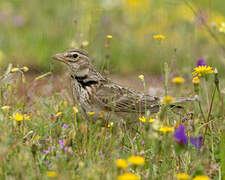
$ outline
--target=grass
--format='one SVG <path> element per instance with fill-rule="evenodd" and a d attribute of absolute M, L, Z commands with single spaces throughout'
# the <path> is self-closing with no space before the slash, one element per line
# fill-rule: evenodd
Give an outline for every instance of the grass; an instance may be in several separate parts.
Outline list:
<path fill-rule="evenodd" d="M 212 179 L 221 179 L 224 174 L 224 150 L 223 146 L 224 126 L 224 116 L 221 104 L 221 98 L 224 94 L 219 95 L 217 90 L 215 94 L 211 112 L 209 112 L 205 93 L 208 93 L 209 102 L 212 102 L 212 95 L 215 85 L 213 81 L 215 75 L 209 74 L 207 80 L 201 79 L 198 89 L 190 88 L 191 82 L 178 85 L 181 89 L 185 89 L 185 86 L 192 90 L 192 97 L 195 93 L 199 93 L 200 103 L 203 113 L 201 114 L 197 102 L 185 105 L 186 112 L 175 113 L 167 108 L 162 108 L 162 111 L 151 117 L 156 119 L 154 122 L 148 123 L 148 117 L 145 123 L 141 121 L 137 117 L 129 120 L 125 120 L 117 118 L 109 121 L 103 121 L 101 118 L 97 119 L 85 119 L 80 112 L 76 113 L 73 109 L 74 104 L 70 96 L 70 87 L 68 83 L 65 83 L 64 77 L 44 76 L 42 75 L 37 78 L 29 78 L 25 81 L 26 76 L 23 70 L 12 73 L 9 65 L 9 69 L 1 81 L 1 107 L 10 106 L 9 108 L 1 108 L 0 123 L 1 132 L 0 139 L 1 152 L 0 150 L 1 172 L 1 179 L 47 179 L 51 178 L 60 179 L 115 179 L 126 172 L 132 173 L 143 179 L 175 179 L 175 174 L 182 173 L 186 173 L 191 177 L 204 174 Z M 174 132 L 165 128 L 166 126 L 175 128 L 179 127 L 178 123 L 184 125 L 186 134 L 188 138 L 202 136 L 205 144 L 198 150 L 188 139 L 188 144 L 182 143 L 182 138 L 179 142 L 174 139 Z M 125 160 L 133 155 L 137 155 L 143 157 L 146 162 L 141 165 L 136 166 L 131 164 L 125 169 L 118 168 L 115 162 L 120 158 Z M 170 91 L 174 92 L 178 97 L 179 93 L 171 82 L 169 84 Z M 16 115 L 17 112 L 22 118 L 21 122 Z M 60 90 L 56 88 L 60 84 Z M 164 127 L 164 132 L 160 128 Z M 206 87 L 203 83 L 207 83 Z"/>

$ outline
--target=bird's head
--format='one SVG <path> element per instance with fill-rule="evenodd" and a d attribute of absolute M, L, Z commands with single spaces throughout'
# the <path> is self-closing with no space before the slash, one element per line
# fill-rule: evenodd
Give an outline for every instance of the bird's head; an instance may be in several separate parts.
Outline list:
<path fill-rule="evenodd" d="M 83 77 L 87 75 L 89 71 L 90 63 L 89 58 L 87 53 L 81 50 L 75 49 L 71 49 L 73 50 L 68 50 L 62 53 L 59 53 L 52 56 L 53 59 L 60 61 L 66 64 L 71 74 L 79 77 Z"/>

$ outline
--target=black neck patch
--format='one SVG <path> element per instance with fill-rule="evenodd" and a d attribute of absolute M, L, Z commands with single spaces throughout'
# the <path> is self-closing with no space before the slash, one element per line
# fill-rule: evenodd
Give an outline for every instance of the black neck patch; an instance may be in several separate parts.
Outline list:
<path fill-rule="evenodd" d="M 82 77 L 78 76 L 71 75 L 71 78 L 77 80 L 78 84 L 79 82 L 84 89 L 87 85 L 88 86 L 95 84 L 98 84 L 98 81 L 91 79 L 89 79 L 87 75 Z"/>

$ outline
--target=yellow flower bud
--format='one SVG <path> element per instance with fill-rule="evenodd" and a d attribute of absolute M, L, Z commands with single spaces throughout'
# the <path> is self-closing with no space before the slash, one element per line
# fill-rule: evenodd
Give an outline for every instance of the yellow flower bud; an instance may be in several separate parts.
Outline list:
<path fill-rule="evenodd" d="M 78 112 L 78 110 L 76 106 L 73 107 L 74 114 L 77 114 Z"/>
<path fill-rule="evenodd" d="M 82 47 L 85 47 L 89 45 L 89 42 L 87 41 L 83 41 L 82 43 Z"/>
<path fill-rule="evenodd" d="M 58 174 L 54 171 L 47 171 L 46 174 L 47 177 L 51 178 L 55 178 L 57 175 Z"/>
<path fill-rule="evenodd" d="M 5 111 L 9 110 L 11 107 L 9 106 L 2 106 L 1 109 Z"/>
<path fill-rule="evenodd" d="M 154 35 L 153 38 L 158 40 L 162 40 L 165 39 L 165 36 L 160 34 L 158 35 Z"/>
<path fill-rule="evenodd" d="M 200 83 L 200 79 L 196 76 L 197 77 L 194 77 L 192 81 L 194 85 L 195 84 L 199 84 Z"/>
<path fill-rule="evenodd" d="M 112 39 L 112 35 L 107 35 L 107 39 Z"/>
<path fill-rule="evenodd" d="M 30 69 L 29 68 L 25 66 L 21 69 L 25 72 L 26 72 Z"/>
<path fill-rule="evenodd" d="M 146 117 L 142 116 L 143 117 L 139 117 L 139 119 L 140 121 L 145 123 L 146 121 Z"/>
<path fill-rule="evenodd" d="M 56 115 L 56 117 L 61 117 L 62 116 L 62 112 L 58 112 Z"/>
<path fill-rule="evenodd" d="M 19 71 L 19 68 L 12 68 L 11 71 L 11 73 L 14 73 Z"/>
<path fill-rule="evenodd" d="M 92 116 L 96 113 L 94 112 L 88 112 L 89 115 Z"/>
<path fill-rule="evenodd" d="M 144 75 L 139 75 L 139 77 L 138 75 L 139 79 L 142 79 L 140 80 L 144 81 Z"/>
<path fill-rule="evenodd" d="M 180 84 L 184 83 L 184 78 L 180 77 L 176 77 L 172 79 L 172 82 L 176 84 Z"/>

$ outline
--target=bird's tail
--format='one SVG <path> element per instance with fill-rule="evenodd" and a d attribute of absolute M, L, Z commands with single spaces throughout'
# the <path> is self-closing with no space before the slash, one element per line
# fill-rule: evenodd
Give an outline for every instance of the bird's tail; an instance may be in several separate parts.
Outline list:
<path fill-rule="evenodd" d="M 175 98 L 175 102 L 174 100 L 173 104 L 177 104 L 187 102 L 191 102 L 196 101 L 196 98 L 186 98 L 180 97 L 182 98 Z"/>
<path fill-rule="evenodd" d="M 180 97 L 182 98 L 175 98 L 174 102 L 169 105 L 169 108 L 176 111 L 176 110 L 180 111 L 179 110 L 185 111 L 184 106 L 183 108 L 182 104 L 188 102 L 192 102 L 196 101 L 196 98 L 186 98 Z"/>

